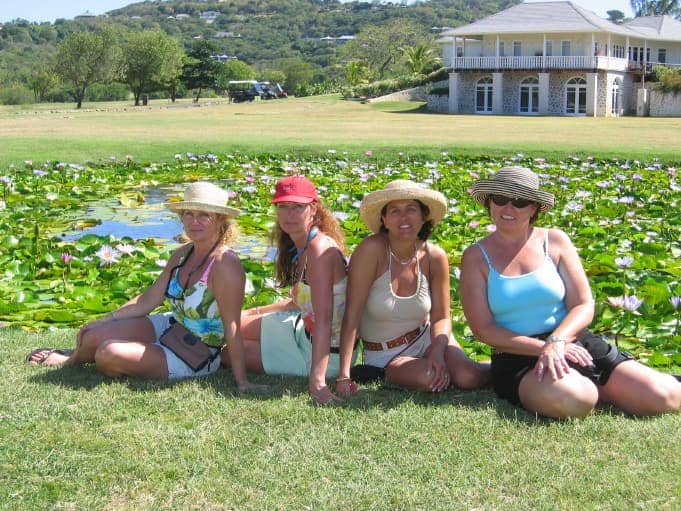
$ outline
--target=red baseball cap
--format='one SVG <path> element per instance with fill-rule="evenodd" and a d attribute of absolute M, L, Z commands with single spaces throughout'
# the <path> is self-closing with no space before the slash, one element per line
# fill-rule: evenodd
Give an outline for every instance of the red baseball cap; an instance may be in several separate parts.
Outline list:
<path fill-rule="evenodd" d="M 286 202 L 309 203 L 319 199 L 316 189 L 313 183 L 303 176 L 296 175 L 283 178 L 275 184 L 275 192 L 271 203 Z"/>

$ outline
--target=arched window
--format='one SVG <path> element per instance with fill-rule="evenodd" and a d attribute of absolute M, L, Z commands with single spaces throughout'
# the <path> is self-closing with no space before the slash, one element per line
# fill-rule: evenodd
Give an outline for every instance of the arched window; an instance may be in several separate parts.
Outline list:
<path fill-rule="evenodd" d="M 476 100 L 475 111 L 478 113 L 491 113 L 493 104 L 493 81 L 491 77 L 483 77 L 476 82 Z"/>
<path fill-rule="evenodd" d="M 539 80 L 535 77 L 530 77 L 523 79 L 520 85 L 520 96 L 519 113 L 534 114 L 538 113 L 539 97 Z"/>
<path fill-rule="evenodd" d="M 567 81 L 566 87 L 565 112 L 568 115 L 586 115 L 586 80 L 581 77 L 575 77 Z"/>
<path fill-rule="evenodd" d="M 611 95 L 611 116 L 620 116 L 623 110 L 622 108 L 621 85 L 621 80 L 618 78 L 614 80 Z"/>

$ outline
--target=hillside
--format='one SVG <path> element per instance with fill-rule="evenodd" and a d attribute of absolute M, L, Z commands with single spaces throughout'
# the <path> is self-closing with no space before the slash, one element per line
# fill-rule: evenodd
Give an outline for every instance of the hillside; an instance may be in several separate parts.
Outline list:
<path fill-rule="evenodd" d="M 131 4 L 124 8 L 111 11 L 103 16 L 70 20 L 59 19 L 54 23 L 34 23 L 18 20 L 0 26 L 0 86 L 24 81 L 30 69 L 49 61 L 61 41 L 69 32 L 87 30 L 105 24 L 116 24 L 135 30 L 159 28 L 180 41 L 188 48 L 195 38 L 211 39 L 217 43 L 224 55 L 232 56 L 257 67 L 274 66 L 283 59 L 298 58 L 324 69 L 340 62 L 339 50 L 347 36 L 352 36 L 368 25 L 382 25 L 395 20 L 414 20 L 435 37 L 443 27 L 452 27 L 470 22 L 517 3 L 518 0 L 434 0 L 407 5 L 360 2 L 341 3 L 336 0 L 226 0 L 220 1 L 149 0 Z"/>

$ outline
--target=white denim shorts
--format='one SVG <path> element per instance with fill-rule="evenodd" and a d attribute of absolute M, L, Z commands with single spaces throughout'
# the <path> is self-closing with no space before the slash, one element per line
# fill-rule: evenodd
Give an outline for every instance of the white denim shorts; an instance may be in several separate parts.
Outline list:
<path fill-rule="evenodd" d="M 159 343 L 159 339 L 165 330 L 170 327 L 171 312 L 149 315 L 148 318 L 154 328 L 155 336 L 155 344 L 163 349 L 166 359 L 168 374 L 168 379 L 172 380 L 186 378 L 206 376 L 215 372 L 220 368 L 220 356 L 218 356 L 209 364 L 202 369 L 196 372 L 186 364 L 170 350 Z M 212 353 L 214 354 L 219 350 L 216 348 L 210 348 Z"/>
<path fill-rule="evenodd" d="M 363 350 L 363 360 L 364 364 L 385 368 L 394 358 L 401 357 L 407 357 L 422 358 L 431 344 L 430 325 L 428 325 L 419 335 L 417 339 L 410 344 L 395 347 L 391 349 L 378 351 L 368 350 Z"/>

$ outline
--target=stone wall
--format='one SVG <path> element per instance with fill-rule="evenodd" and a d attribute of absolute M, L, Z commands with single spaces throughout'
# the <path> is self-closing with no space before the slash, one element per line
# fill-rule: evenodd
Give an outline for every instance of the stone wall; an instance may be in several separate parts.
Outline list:
<path fill-rule="evenodd" d="M 428 94 L 427 97 L 427 107 L 428 111 L 440 113 L 448 113 L 449 111 L 448 105 L 449 101 L 449 95 L 432 95 Z"/>
<path fill-rule="evenodd" d="M 426 101 L 426 86 L 420 86 L 413 88 L 407 89 L 375 98 L 371 98 L 368 102 L 374 103 L 388 101 Z"/>
<path fill-rule="evenodd" d="M 649 92 L 649 101 L 650 117 L 681 117 L 681 93 L 664 92 L 653 88 Z"/>

